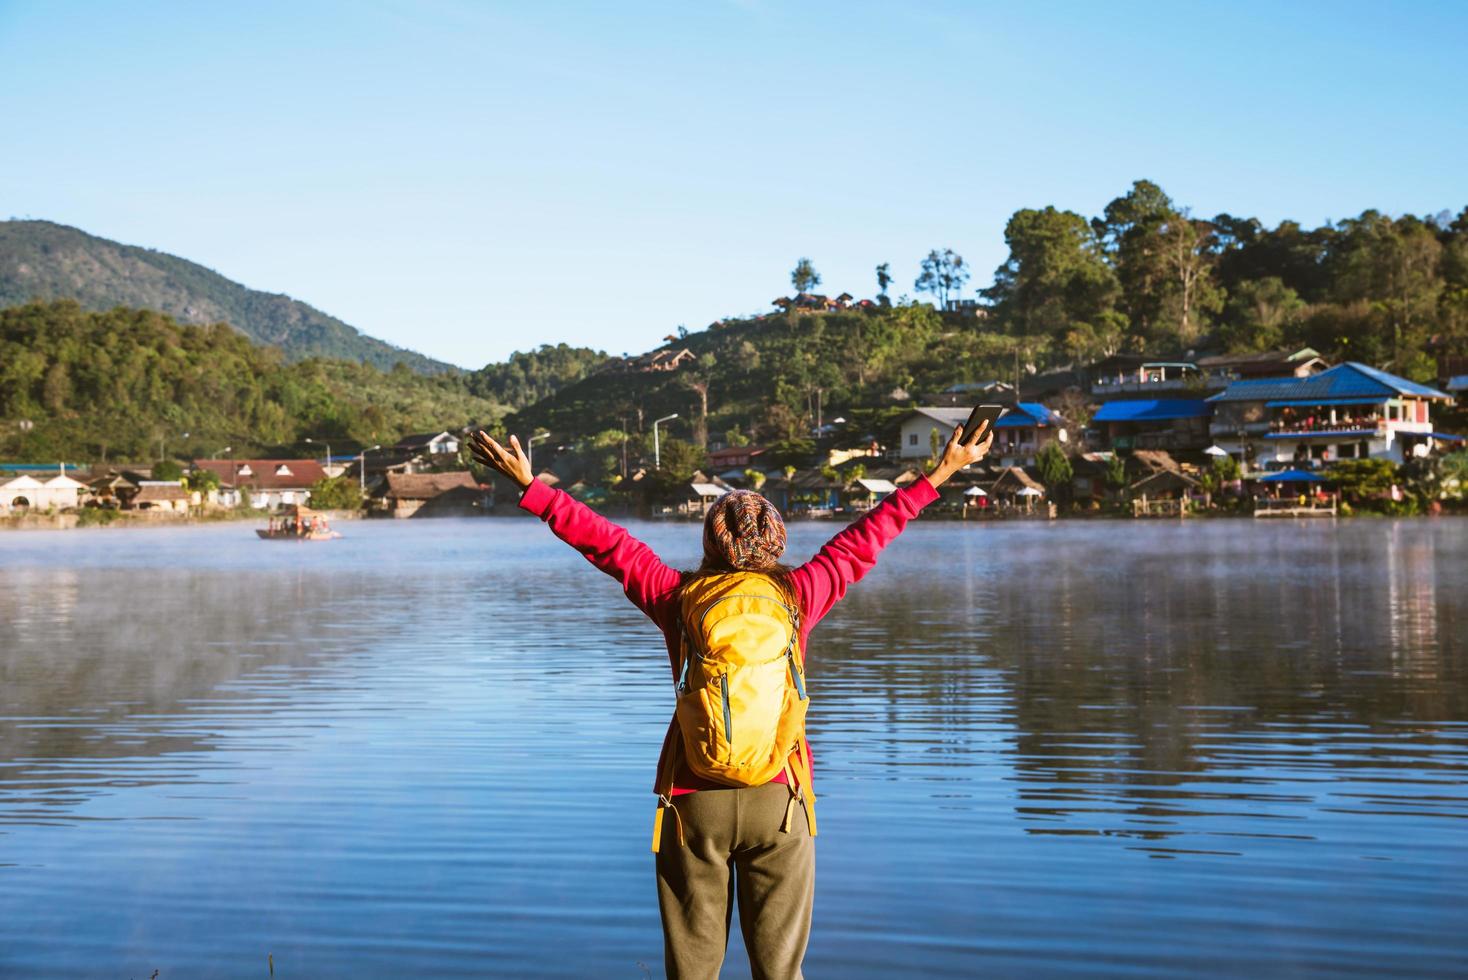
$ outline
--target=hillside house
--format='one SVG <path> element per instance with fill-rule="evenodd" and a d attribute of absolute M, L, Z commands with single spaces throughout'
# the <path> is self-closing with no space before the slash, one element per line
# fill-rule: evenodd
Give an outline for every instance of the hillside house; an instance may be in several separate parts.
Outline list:
<path fill-rule="evenodd" d="M 1186 451 L 1200 451 L 1210 445 L 1209 420 L 1211 409 L 1206 399 L 1165 398 L 1161 399 L 1128 399 L 1109 401 L 1102 405 L 1092 418 L 1092 429 L 1099 434 L 1104 445 L 1110 449 L 1124 451 L 1137 449 L 1175 452 Z"/>
<path fill-rule="evenodd" d="M 461 443 L 457 436 L 447 431 L 435 433 L 414 434 L 405 437 L 397 442 L 391 449 L 397 452 L 412 455 L 445 456 L 457 455 Z"/>
<path fill-rule="evenodd" d="M 643 354 L 626 362 L 626 369 L 643 373 L 654 373 L 675 371 L 696 361 L 696 356 L 688 348 L 681 348 L 676 350 L 662 349 Z"/>
<path fill-rule="evenodd" d="M 1263 469 L 1306 468 L 1343 459 L 1380 458 L 1402 463 L 1418 449 L 1430 450 L 1434 437 L 1430 416 L 1430 404 L 1452 402 L 1449 394 L 1356 362 L 1347 362 L 1306 378 L 1241 379 L 1208 400 L 1214 411 L 1210 429 L 1213 442 L 1243 462 L 1254 461 Z"/>
<path fill-rule="evenodd" d="M 1254 353 L 1216 355 L 1199 358 L 1195 364 L 1203 372 L 1210 386 L 1222 387 L 1234 380 L 1273 377 L 1286 377 L 1305 378 L 1327 369 L 1330 365 L 1313 348 L 1301 347 Z"/>

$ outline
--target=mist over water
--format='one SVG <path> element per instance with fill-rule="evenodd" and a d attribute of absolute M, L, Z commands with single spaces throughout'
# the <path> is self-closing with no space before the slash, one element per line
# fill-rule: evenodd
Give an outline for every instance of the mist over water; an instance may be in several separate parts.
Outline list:
<path fill-rule="evenodd" d="M 812 635 L 810 721 L 820 814 L 816 914 L 807 975 L 1439 976 L 1462 971 L 1468 939 L 1468 521 L 1113 522 L 970 526 L 917 520 Z M 534 520 L 354 522 L 329 544 L 259 542 L 245 525 L 0 535 L 0 976 L 262 977 L 270 953 L 279 976 L 659 976 L 662 959 L 650 854 L 653 764 L 673 698 L 662 639 L 615 586 Z M 673 565 L 697 563 L 696 526 L 632 524 Z M 789 558 L 803 560 L 840 526 L 792 524 Z M 735 927 L 725 975 L 748 975 Z"/>

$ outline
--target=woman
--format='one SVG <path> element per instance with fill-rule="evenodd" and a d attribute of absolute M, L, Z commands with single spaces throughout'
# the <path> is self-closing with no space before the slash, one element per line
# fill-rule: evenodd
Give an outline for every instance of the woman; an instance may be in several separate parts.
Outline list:
<path fill-rule="evenodd" d="M 814 891 L 814 824 L 808 785 L 809 750 L 802 737 L 795 752 L 801 769 L 786 768 L 766 783 L 735 788 L 698 777 L 681 755 L 676 716 L 664 743 L 655 792 L 674 818 L 658 821 L 654 839 L 655 864 L 668 976 L 678 978 L 716 978 L 722 964 L 735 894 L 753 975 L 757 978 L 798 978 L 808 940 Z M 682 600 L 685 590 L 705 576 L 741 572 L 764 573 L 795 603 L 798 650 L 804 652 L 810 630 L 875 563 L 878 554 L 924 506 L 938 498 L 937 489 L 956 472 L 986 456 L 993 436 L 981 429 L 965 439 L 956 428 L 935 471 L 896 492 L 829 541 L 812 560 L 792 570 L 778 563 L 786 543 L 785 527 L 775 507 L 752 491 L 733 491 L 720 498 L 706 515 L 703 538 L 704 559 L 698 572 L 684 573 L 665 565 L 647 546 L 566 494 L 533 478 L 529 462 L 514 435 L 504 447 L 481 430 L 470 439 L 474 457 L 524 488 L 519 506 L 544 520 L 555 534 L 621 583 L 629 599 L 663 631 L 675 682 L 682 667 Z"/>

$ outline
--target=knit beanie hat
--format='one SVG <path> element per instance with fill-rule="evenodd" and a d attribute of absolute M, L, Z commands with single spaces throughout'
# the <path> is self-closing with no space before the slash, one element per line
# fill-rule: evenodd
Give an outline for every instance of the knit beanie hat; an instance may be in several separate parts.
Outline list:
<path fill-rule="evenodd" d="M 706 516 L 703 539 L 705 567 L 753 571 L 765 570 L 775 565 L 785 549 L 787 536 L 783 521 L 777 509 L 761 494 L 748 490 L 734 490 L 724 494 L 711 507 Z"/>

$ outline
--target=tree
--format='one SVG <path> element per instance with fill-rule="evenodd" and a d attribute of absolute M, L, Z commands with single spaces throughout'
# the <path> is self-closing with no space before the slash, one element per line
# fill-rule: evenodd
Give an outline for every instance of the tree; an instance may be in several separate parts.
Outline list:
<path fill-rule="evenodd" d="M 791 283 L 797 293 L 806 293 L 813 289 L 821 283 L 821 277 L 808 258 L 803 257 L 798 260 L 797 264 L 791 274 Z"/>
<path fill-rule="evenodd" d="M 205 493 L 211 490 L 217 490 L 221 485 L 220 477 L 216 472 L 206 469 L 197 469 L 183 475 L 183 484 L 186 489 L 196 492 Z"/>
<path fill-rule="evenodd" d="M 356 510 L 362 506 L 362 495 L 357 481 L 345 476 L 326 477 L 314 483 L 310 489 L 309 504 L 316 509 Z"/>
<path fill-rule="evenodd" d="M 660 440 L 660 469 L 666 474 L 677 480 L 685 480 L 691 477 L 695 471 L 700 469 L 707 463 L 707 456 L 704 450 L 692 442 L 675 437 L 665 436 Z"/>
<path fill-rule="evenodd" d="M 891 302 L 887 292 L 889 287 L 893 280 L 889 270 L 889 263 L 883 262 L 876 267 L 876 276 L 879 289 L 877 298 L 880 305 L 884 307 L 890 306 Z"/>
<path fill-rule="evenodd" d="M 710 385 L 712 384 L 713 370 L 717 363 L 717 356 L 712 352 L 706 352 L 697 358 L 695 366 L 691 368 L 685 368 L 681 375 L 681 382 L 699 396 L 699 412 L 693 426 L 694 442 L 701 447 L 707 447 L 707 423 Z"/>
<path fill-rule="evenodd" d="M 1213 336 L 1227 351 L 1240 353 L 1268 350 L 1279 346 L 1302 320 L 1306 309 L 1304 301 L 1278 277 L 1268 277 L 1263 279 L 1243 281 L 1236 286 L 1225 307 L 1223 319 Z"/>
<path fill-rule="evenodd" d="M 152 479 L 160 481 L 173 481 L 180 480 L 183 474 L 182 466 L 174 460 L 162 460 L 152 465 L 151 472 Z"/>
<path fill-rule="evenodd" d="M 1036 455 L 1036 465 L 1040 479 L 1045 486 L 1052 500 L 1065 500 L 1069 497 L 1073 475 L 1073 466 L 1058 442 L 1053 440 L 1046 443 Z"/>
<path fill-rule="evenodd" d="M 970 277 L 970 273 L 961 256 L 948 249 L 939 250 L 933 249 L 921 262 L 919 276 L 915 282 L 915 288 L 920 292 L 928 292 L 934 295 L 939 309 L 947 309 L 951 298 L 956 297 Z"/>
<path fill-rule="evenodd" d="M 1129 193 L 1108 203 L 1103 216 L 1091 222 L 1122 287 L 1120 306 L 1136 332 L 1149 346 L 1164 347 L 1193 344 L 1202 333 L 1208 316 L 1222 307 L 1224 295 L 1212 281 L 1212 269 L 1217 257 L 1213 223 L 1191 219 L 1185 209 L 1177 209 L 1161 188 L 1148 180 L 1135 181 Z M 1229 234 L 1248 234 L 1251 229 L 1231 218 Z"/>
<path fill-rule="evenodd" d="M 1144 336 L 1151 336 L 1161 315 L 1163 287 L 1169 276 L 1164 253 L 1159 241 L 1160 233 L 1176 212 L 1170 199 L 1158 185 L 1146 180 L 1137 180 L 1127 194 L 1112 201 L 1106 206 L 1102 217 L 1092 221 L 1092 226 L 1105 251 L 1121 287 L 1120 306 L 1134 328 Z"/>
<path fill-rule="evenodd" d="M 1015 213 L 1005 227 L 1005 238 L 1010 251 L 1007 261 L 996 271 L 994 284 L 983 294 L 994 302 L 998 319 L 1010 333 L 1027 338 L 1062 339 L 1080 324 L 1087 324 L 1096 335 L 1116 333 L 1125 326 L 1125 318 L 1115 315 L 1113 305 L 1120 292 L 1116 277 L 1107 264 L 1092 228 L 1081 215 L 1048 207 L 1043 210 L 1024 209 Z"/>
<path fill-rule="evenodd" d="M 1343 498 L 1355 501 L 1378 498 L 1388 495 L 1397 478 L 1396 465 L 1389 460 L 1368 458 L 1340 460 L 1332 464 L 1323 471 L 1325 478 L 1337 486 Z"/>

